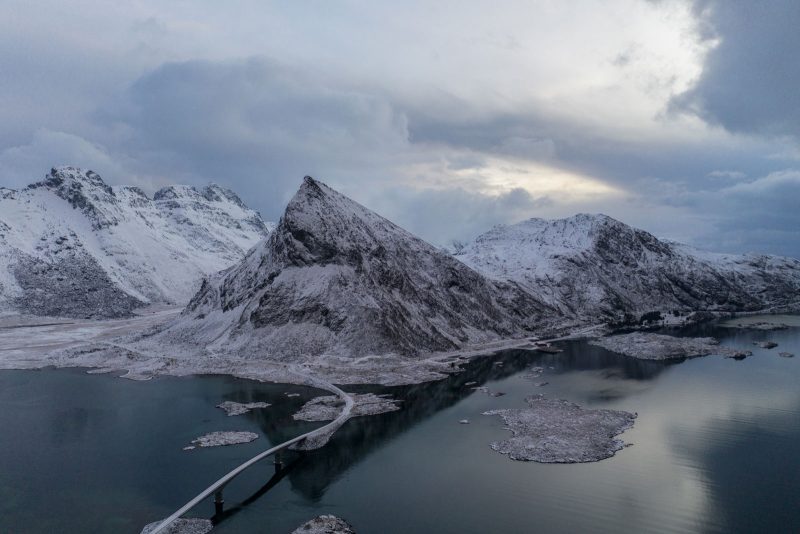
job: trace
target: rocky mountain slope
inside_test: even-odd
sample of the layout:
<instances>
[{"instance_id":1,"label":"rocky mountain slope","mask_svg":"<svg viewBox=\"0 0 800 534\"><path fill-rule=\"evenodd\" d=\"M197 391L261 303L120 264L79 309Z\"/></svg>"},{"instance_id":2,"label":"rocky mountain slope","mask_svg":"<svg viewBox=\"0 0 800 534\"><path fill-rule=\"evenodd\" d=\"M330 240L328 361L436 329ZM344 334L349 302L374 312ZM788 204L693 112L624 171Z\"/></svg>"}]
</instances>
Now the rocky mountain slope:
<instances>
[{"instance_id":1,"label":"rocky mountain slope","mask_svg":"<svg viewBox=\"0 0 800 534\"><path fill-rule=\"evenodd\" d=\"M109 187L96 173L69 167L53 169L43 180L18 191L0 187L0 311L14 311L39 315L109 318L129 315L134 308L151 303L180 304L187 302L197 290L203 276L223 269L240 260L249 249L269 233L270 225L262 220L258 213L246 207L233 192L215 185L199 189L186 186L171 186L158 191L151 200L139 187Z\"/></svg>"},{"instance_id":2,"label":"rocky mountain slope","mask_svg":"<svg viewBox=\"0 0 800 534\"><path fill-rule=\"evenodd\" d=\"M475 343L522 336L548 325L552 310L516 284L489 280L449 255L310 177L306 177L273 232L237 265L207 280L178 320L155 338L154 344L182 342L207 346L209 351L296 364L313 361L320 355L332 355L353 360L388 353L411 358L421 353L450 350Z\"/></svg>"},{"instance_id":3,"label":"rocky mountain slope","mask_svg":"<svg viewBox=\"0 0 800 534\"><path fill-rule=\"evenodd\" d=\"M636 316L650 311L695 310L742 311L800 302L800 261L795 259L753 254L735 255L707 253L682 244L659 240L647 232L633 228L607 216L581 214L560 220L531 219L515 225L497 226L457 252L456 257L467 265L496 280L516 282L566 316L588 321L622 320L626 314Z\"/></svg>"}]
</instances>

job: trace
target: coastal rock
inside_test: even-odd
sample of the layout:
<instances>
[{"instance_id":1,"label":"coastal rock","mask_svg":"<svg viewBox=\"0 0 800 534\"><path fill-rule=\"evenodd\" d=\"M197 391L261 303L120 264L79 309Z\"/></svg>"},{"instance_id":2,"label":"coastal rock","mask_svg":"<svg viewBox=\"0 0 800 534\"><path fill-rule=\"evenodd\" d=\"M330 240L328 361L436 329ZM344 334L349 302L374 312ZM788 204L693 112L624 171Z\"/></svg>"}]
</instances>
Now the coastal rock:
<instances>
[{"instance_id":1,"label":"coastal rock","mask_svg":"<svg viewBox=\"0 0 800 534\"><path fill-rule=\"evenodd\" d=\"M787 358L793 358L794 356L794 354L793 353L785 352L780 352L779 355L780 357Z\"/></svg>"},{"instance_id":2,"label":"coastal rock","mask_svg":"<svg viewBox=\"0 0 800 534\"><path fill-rule=\"evenodd\" d=\"M578 463L598 461L612 456L624 447L626 443L614 437L633 426L636 415L622 411L599 409L586 409L565 400L552 400L540 395L526 397L529 408L496 410L488 411L483 415L497 415L501 417L514 436L508 439L492 443L490 448L515 460L545 463Z\"/></svg>"},{"instance_id":3,"label":"coastal rock","mask_svg":"<svg viewBox=\"0 0 800 534\"><path fill-rule=\"evenodd\" d=\"M356 534L352 526L342 519L332 515L321 515L305 523L292 532L292 534Z\"/></svg>"},{"instance_id":4,"label":"coastal rock","mask_svg":"<svg viewBox=\"0 0 800 534\"><path fill-rule=\"evenodd\" d=\"M648 360L660 360L679 359L717 354L723 356L740 357L747 352L719 345L719 341L710 337L697 338L681 337L642 332L634 332L628 334L624 334L594 339L590 343L614 352L639 359Z\"/></svg>"},{"instance_id":5,"label":"coastal rock","mask_svg":"<svg viewBox=\"0 0 800 534\"><path fill-rule=\"evenodd\" d=\"M191 442L194 446L206 448L207 447L226 446L251 442L260 437L256 433L244 431L217 431L200 436Z\"/></svg>"},{"instance_id":6,"label":"coastal rock","mask_svg":"<svg viewBox=\"0 0 800 534\"><path fill-rule=\"evenodd\" d=\"M249 412L253 409L257 409L269 407L270 403L262 402L240 403L232 401L226 401L216 406L216 407L225 411L228 416L238 416Z\"/></svg>"},{"instance_id":7,"label":"coastal rock","mask_svg":"<svg viewBox=\"0 0 800 534\"><path fill-rule=\"evenodd\" d=\"M293 414L293 419L312 422L321 421L331 421L338 417L344 405L344 401L340 397L334 395L315 398L305 403L298 413ZM350 417L374 415L400 410L399 400L392 399L390 395L377 395L370 393L366 394L353 394L354 406Z\"/></svg>"},{"instance_id":8,"label":"coastal rock","mask_svg":"<svg viewBox=\"0 0 800 534\"><path fill-rule=\"evenodd\" d=\"M736 360L742 360L753 355L751 351L746 351L742 350L740 351L736 351L730 354L726 355L726 358L730 358Z\"/></svg>"},{"instance_id":9,"label":"coastal rock","mask_svg":"<svg viewBox=\"0 0 800 534\"><path fill-rule=\"evenodd\" d=\"M759 348L770 349L777 347L778 345L777 343L770 341L763 341L758 343Z\"/></svg>"},{"instance_id":10,"label":"coastal rock","mask_svg":"<svg viewBox=\"0 0 800 534\"><path fill-rule=\"evenodd\" d=\"M728 321L721 323L721 326L733 328L768 331L784 330L789 328L789 326L783 323L763 321L746 323Z\"/></svg>"},{"instance_id":11,"label":"coastal rock","mask_svg":"<svg viewBox=\"0 0 800 534\"><path fill-rule=\"evenodd\" d=\"M207 519L193 518L178 518L164 531L168 534L206 534L212 531L213 525L211 521ZM161 521L156 521L145 526L140 534L148 534L154 530L157 526L161 524Z\"/></svg>"}]
</instances>

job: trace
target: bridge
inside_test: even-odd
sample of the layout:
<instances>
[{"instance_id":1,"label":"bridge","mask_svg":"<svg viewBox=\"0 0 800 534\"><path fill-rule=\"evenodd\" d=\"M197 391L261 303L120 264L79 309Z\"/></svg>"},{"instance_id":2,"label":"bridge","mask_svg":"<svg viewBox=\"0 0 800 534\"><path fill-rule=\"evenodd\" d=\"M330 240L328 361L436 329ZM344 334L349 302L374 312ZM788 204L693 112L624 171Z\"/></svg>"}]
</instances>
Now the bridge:
<instances>
[{"instance_id":1,"label":"bridge","mask_svg":"<svg viewBox=\"0 0 800 534\"><path fill-rule=\"evenodd\" d=\"M291 439L262 452L229 472L200 493L150 531L150 534L166 533L169 526L201 502L213 494L216 512L221 514L224 504L223 489L240 474L255 464L263 460L295 445L300 449L309 450L315 449L325 444L333 433L349 419L355 402L352 397L334 385L303 375L315 386L333 392L345 402L345 406L335 420L319 428Z\"/></svg>"}]
</instances>

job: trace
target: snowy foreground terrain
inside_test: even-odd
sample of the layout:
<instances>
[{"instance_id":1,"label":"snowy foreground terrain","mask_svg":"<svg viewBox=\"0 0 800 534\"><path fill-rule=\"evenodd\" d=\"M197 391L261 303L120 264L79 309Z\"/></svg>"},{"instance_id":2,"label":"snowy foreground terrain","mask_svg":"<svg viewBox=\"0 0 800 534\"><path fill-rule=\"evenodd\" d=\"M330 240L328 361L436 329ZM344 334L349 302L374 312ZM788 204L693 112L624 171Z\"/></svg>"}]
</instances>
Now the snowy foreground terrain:
<instances>
[{"instance_id":1,"label":"snowy foreground terrain","mask_svg":"<svg viewBox=\"0 0 800 534\"><path fill-rule=\"evenodd\" d=\"M271 226L263 221L258 213L246 207L233 192L215 185L199 189L186 186L171 186L160 190L150 199L139 187L110 187L95 173L70 167L54 168L43 180L18 191L0 188L0 310L47 316L107 318L130 316L133 309L152 304L185 304L197 290L204 276L225 268L240 260L249 249L267 235Z\"/></svg>"}]
</instances>

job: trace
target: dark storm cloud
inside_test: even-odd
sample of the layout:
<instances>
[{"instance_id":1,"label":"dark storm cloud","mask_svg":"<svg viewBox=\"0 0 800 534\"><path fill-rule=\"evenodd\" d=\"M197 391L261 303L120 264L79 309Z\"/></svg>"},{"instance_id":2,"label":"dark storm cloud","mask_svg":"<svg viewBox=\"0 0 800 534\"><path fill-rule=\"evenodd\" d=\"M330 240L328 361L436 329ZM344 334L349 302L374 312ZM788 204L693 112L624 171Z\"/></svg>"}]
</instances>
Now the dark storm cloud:
<instances>
[{"instance_id":1,"label":"dark storm cloud","mask_svg":"<svg viewBox=\"0 0 800 534\"><path fill-rule=\"evenodd\" d=\"M121 142L143 168L158 168L169 176L185 176L198 181L217 181L234 188L270 218L277 218L303 175L310 174L328 182L427 239L440 244L477 235L498 222L512 222L532 216L553 204L553 199L537 198L520 189L499 196L469 191L456 184L417 189L397 187L398 169L439 158L447 171L484 168L487 155L541 163L604 180L634 194L645 195L652 202L685 210L689 213L716 214L716 227L702 244L714 250L767 250L800 256L794 233L797 223L790 217L775 218L771 187L727 191L733 183L786 170L787 160L774 157L757 139L744 143L697 143L692 140L619 140L587 127L579 121L555 116L545 110L529 109L515 113L482 113L453 98L437 105L406 100L377 89L357 88L263 58L224 62L194 61L166 64L134 82L123 102L97 115L100 122L124 124L130 136ZM593 211L606 211L600 204Z\"/></svg>"},{"instance_id":2,"label":"dark storm cloud","mask_svg":"<svg viewBox=\"0 0 800 534\"><path fill-rule=\"evenodd\" d=\"M700 79L693 88L673 101L674 108L694 112L708 122L718 124L731 131L800 137L800 61L797 56L800 49L800 3L795 0L754 1L750 0L695 0L694 8L702 38L718 40L718 44L707 56Z\"/></svg>"},{"instance_id":3,"label":"dark storm cloud","mask_svg":"<svg viewBox=\"0 0 800 534\"><path fill-rule=\"evenodd\" d=\"M550 3L552 10L528 1L498 9L488 4L462 3L457 10L412 3L401 8L388 4L342 5L332 15L294 2L290 7L253 2L238 10L213 3L188 10L176 4L151 2L105 6L87 1L49 4L47 18L21 0L0 8L0 104L0 185L20 186L37 179L53 165L70 164L96 169L111 183L135 183L148 189L174 182L201 184L212 180L233 188L269 219L276 219L305 174L312 174L435 243L467 238L496 224L542 215L565 216L580 211L606 212L659 233L689 238L702 219L706 246L716 250L765 250L800 255L798 224L786 202L799 196L792 174L800 165L798 145L798 79L797 4L783 0L760 2L696 0L690 13L684 0ZM546 187L568 174L574 187L600 182L625 195L592 197ZM693 79L700 56L691 29L696 28L701 42L718 39L695 86L674 98ZM708 128L693 116L728 129Z\"/></svg>"},{"instance_id":4,"label":"dark storm cloud","mask_svg":"<svg viewBox=\"0 0 800 534\"><path fill-rule=\"evenodd\" d=\"M271 215L277 214L300 179L306 174L341 179L354 168L365 174L387 161L388 155L406 149L408 135L405 116L380 97L330 84L313 76L266 59L224 62L195 61L166 64L134 83L123 106L105 111L100 119L124 124L132 136L125 142L136 149L138 159L150 161L150 165L232 184L247 197L262 199L259 206Z\"/></svg>"},{"instance_id":5,"label":"dark storm cloud","mask_svg":"<svg viewBox=\"0 0 800 534\"><path fill-rule=\"evenodd\" d=\"M715 243L717 249L728 250L771 251L771 252L800 258L800 241L797 236L800 225L800 212L797 207L800 196L800 171L788 170L773 173L761 178L751 181L739 183L724 189L714 200L724 208L718 227L720 242Z\"/></svg>"},{"instance_id":6,"label":"dark storm cloud","mask_svg":"<svg viewBox=\"0 0 800 534\"><path fill-rule=\"evenodd\" d=\"M662 194L659 184L666 190L677 181L690 190L719 189L729 184L719 181L713 173L724 172L755 176L784 169L791 161L770 153L765 144L755 139L746 143L697 143L695 139L680 140L621 140L587 128L579 121L548 116L546 112L523 111L517 114L502 114L466 119L455 116L426 116L424 109L409 112L409 128L411 141L469 148L475 151L547 163L582 174L595 177L628 190L658 196Z\"/></svg>"}]
</instances>

